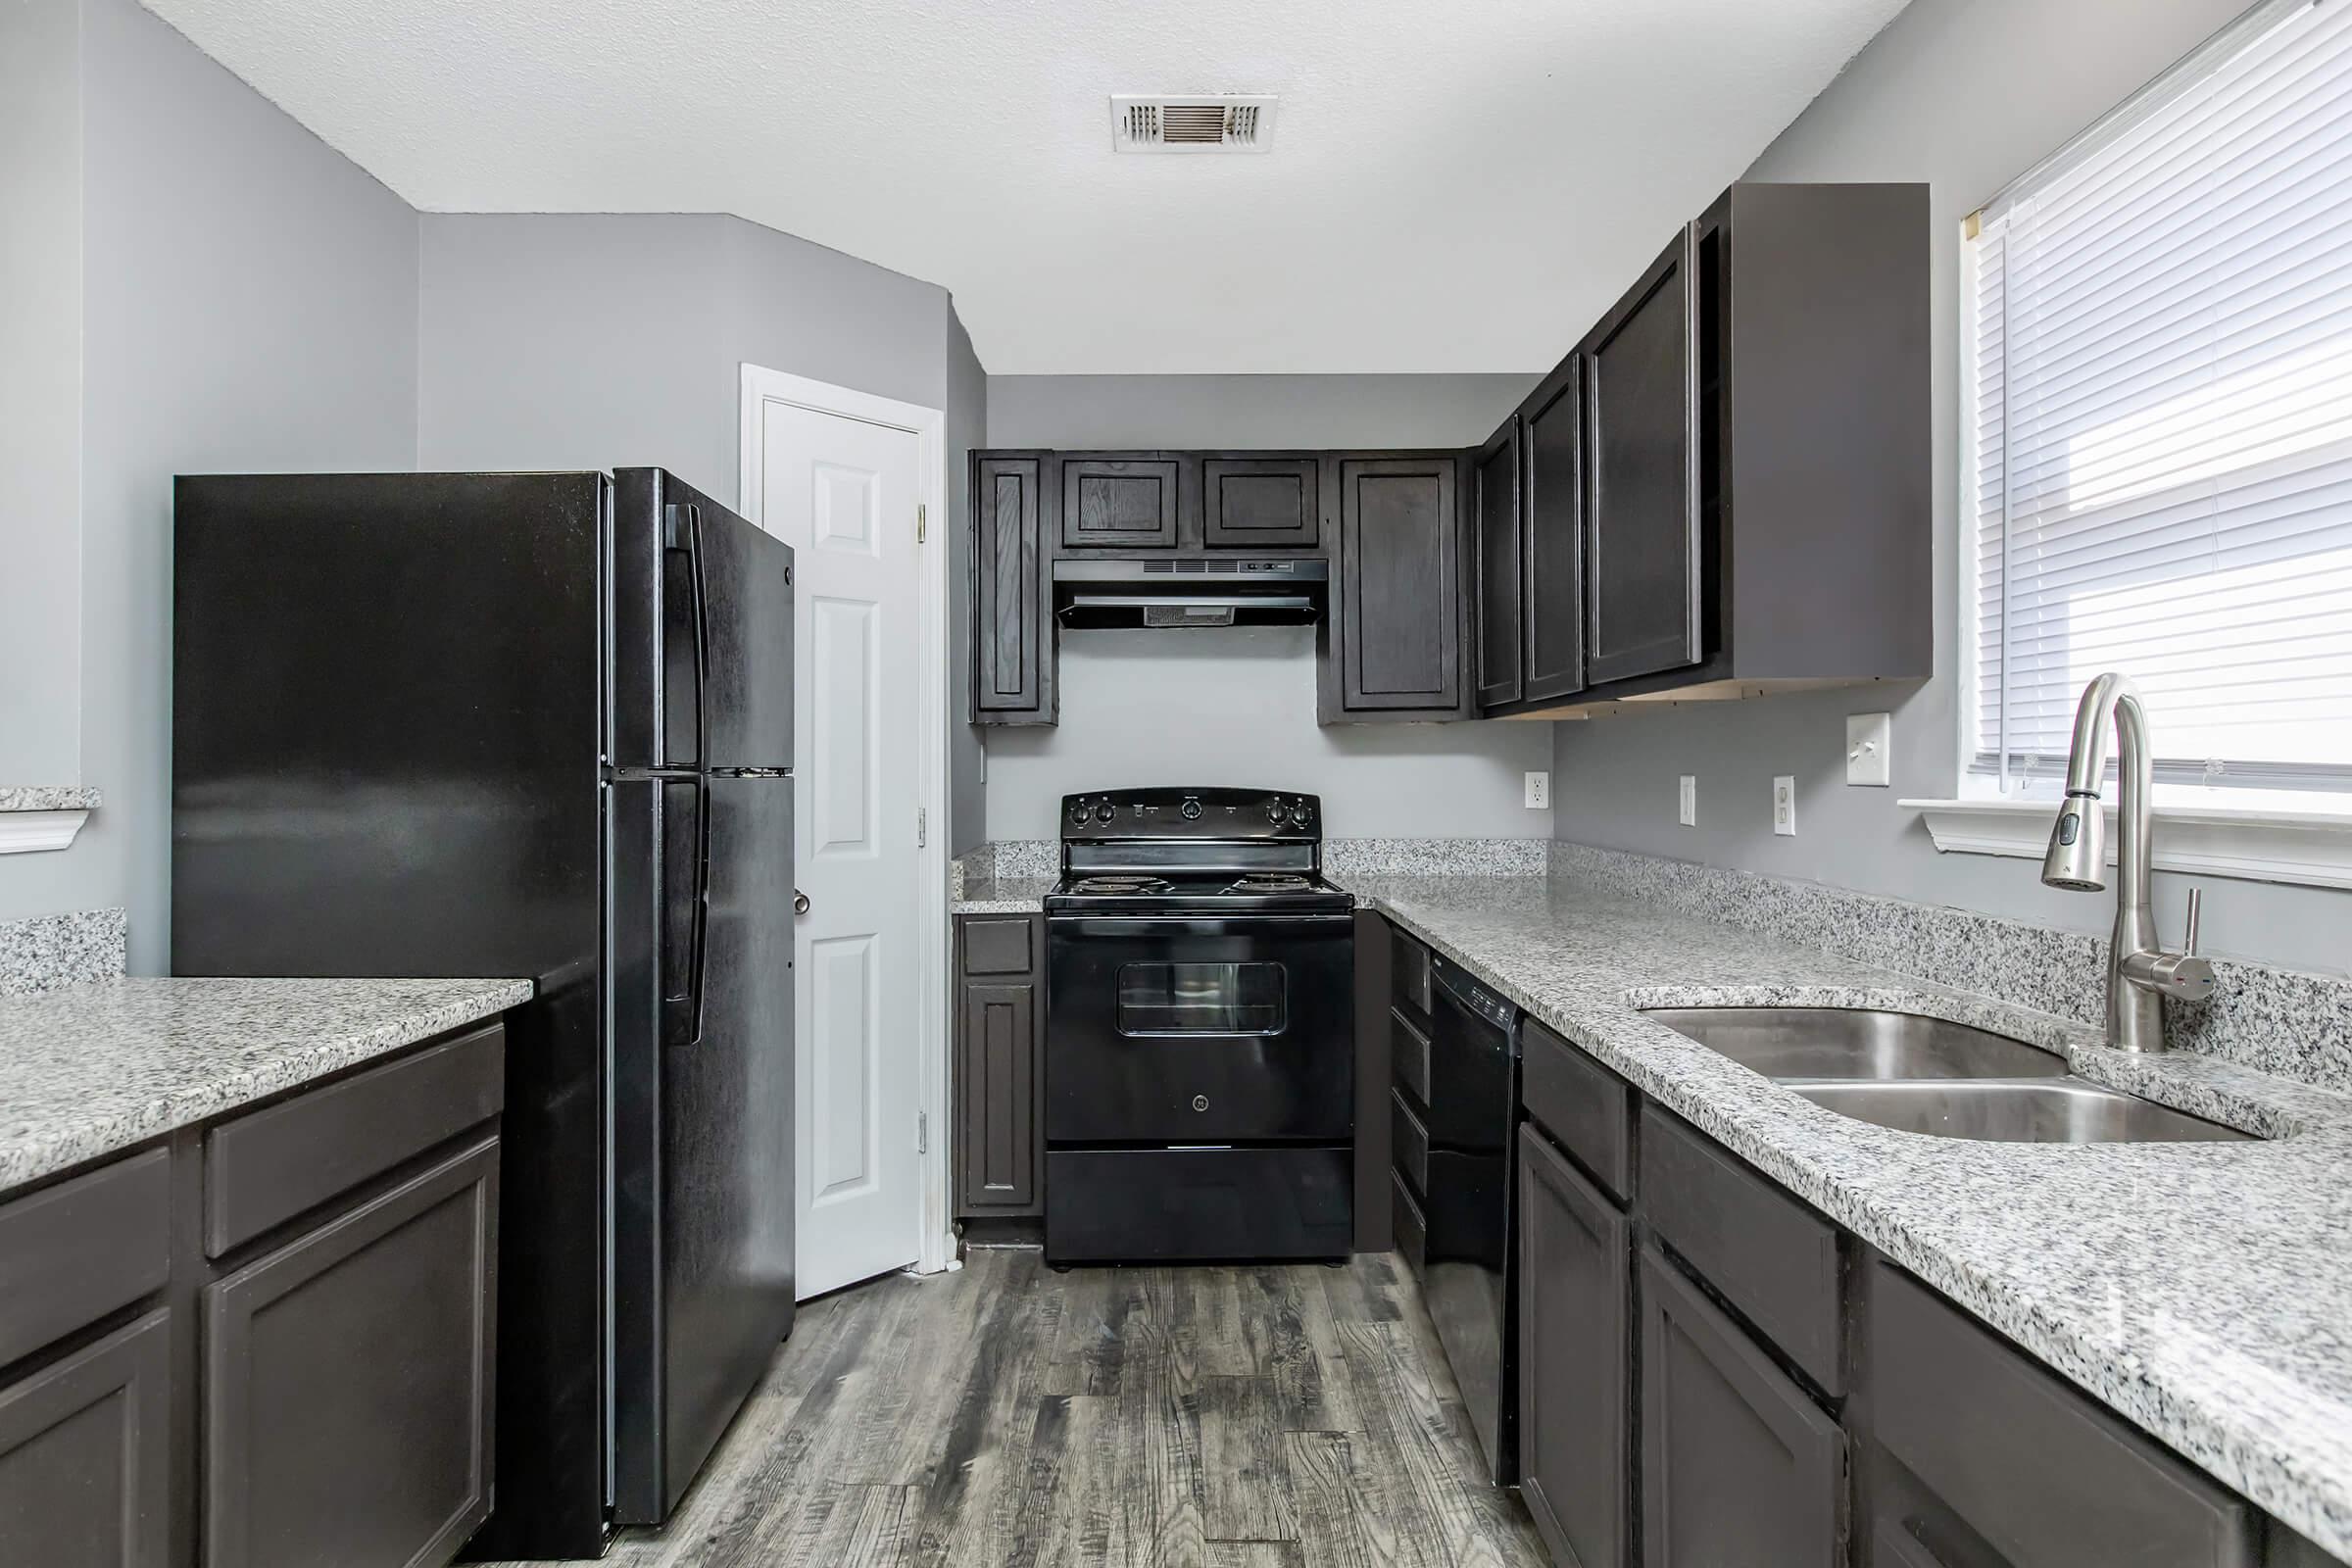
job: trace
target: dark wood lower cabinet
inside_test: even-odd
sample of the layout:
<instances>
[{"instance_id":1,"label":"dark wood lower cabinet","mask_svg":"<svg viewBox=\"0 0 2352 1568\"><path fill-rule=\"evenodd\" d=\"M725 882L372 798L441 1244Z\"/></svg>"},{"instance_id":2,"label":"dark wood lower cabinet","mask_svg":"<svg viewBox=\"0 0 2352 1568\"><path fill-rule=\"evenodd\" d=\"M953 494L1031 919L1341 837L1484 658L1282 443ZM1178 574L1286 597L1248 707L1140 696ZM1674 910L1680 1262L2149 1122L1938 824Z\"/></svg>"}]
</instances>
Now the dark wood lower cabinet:
<instances>
[{"instance_id":1,"label":"dark wood lower cabinet","mask_svg":"<svg viewBox=\"0 0 2352 1568\"><path fill-rule=\"evenodd\" d=\"M951 1169L955 1172L956 1213L963 1218L1032 1217L1043 1213L1042 971L1044 937L1041 915L962 915L957 920Z\"/></svg>"},{"instance_id":2,"label":"dark wood lower cabinet","mask_svg":"<svg viewBox=\"0 0 2352 1568\"><path fill-rule=\"evenodd\" d=\"M0 1563L79 1568L160 1568L169 1561L171 1314L162 1309L0 1389Z\"/></svg>"},{"instance_id":3,"label":"dark wood lower cabinet","mask_svg":"<svg viewBox=\"0 0 2352 1568\"><path fill-rule=\"evenodd\" d=\"M1641 1347L1642 1561L1646 1568L1833 1568L1845 1561L1845 1437L1838 1425L1690 1281L1653 1250L1643 1250L1640 1267L1642 1324Z\"/></svg>"},{"instance_id":4,"label":"dark wood lower cabinet","mask_svg":"<svg viewBox=\"0 0 2352 1568\"><path fill-rule=\"evenodd\" d=\"M1522 1495L1554 1560L1581 1568L1616 1568L1625 1563L1630 1533L1631 1249L1629 1220L1535 1129L1524 1124L1519 1143L1519 1432Z\"/></svg>"},{"instance_id":5,"label":"dark wood lower cabinet","mask_svg":"<svg viewBox=\"0 0 2352 1568\"><path fill-rule=\"evenodd\" d=\"M444 1561L488 1517L499 1144L493 1137L400 1184L368 1203L262 1257L201 1293L205 1341L205 1560L209 1568L292 1568L327 1562L394 1567Z\"/></svg>"}]
</instances>

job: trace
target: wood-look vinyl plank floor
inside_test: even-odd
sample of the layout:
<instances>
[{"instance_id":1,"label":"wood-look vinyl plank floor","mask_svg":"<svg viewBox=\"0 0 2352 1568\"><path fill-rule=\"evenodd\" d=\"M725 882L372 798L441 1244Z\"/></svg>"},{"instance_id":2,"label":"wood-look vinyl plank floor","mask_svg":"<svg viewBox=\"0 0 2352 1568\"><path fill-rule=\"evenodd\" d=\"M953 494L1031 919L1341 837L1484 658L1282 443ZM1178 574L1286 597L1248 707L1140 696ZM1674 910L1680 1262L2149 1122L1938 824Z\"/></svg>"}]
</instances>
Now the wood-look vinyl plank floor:
<instances>
[{"instance_id":1,"label":"wood-look vinyl plank floor","mask_svg":"<svg viewBox=\"0 0 2352 1568\"><path fill-rule=\"evenodd\" d=\"M1049 1270L1032 1250L974 1250L961 1271L926 1278L893 1276L803 1305L796 1329L667 1527L623 1533L605 1561L627 1568L1543 1568L1544 1557L1517 1496L1486 1484L1465 1410L1410 1278L1386 1254L1361 1255L1343 1268L1297 1266Z\"/></svg>"}]
</instances>

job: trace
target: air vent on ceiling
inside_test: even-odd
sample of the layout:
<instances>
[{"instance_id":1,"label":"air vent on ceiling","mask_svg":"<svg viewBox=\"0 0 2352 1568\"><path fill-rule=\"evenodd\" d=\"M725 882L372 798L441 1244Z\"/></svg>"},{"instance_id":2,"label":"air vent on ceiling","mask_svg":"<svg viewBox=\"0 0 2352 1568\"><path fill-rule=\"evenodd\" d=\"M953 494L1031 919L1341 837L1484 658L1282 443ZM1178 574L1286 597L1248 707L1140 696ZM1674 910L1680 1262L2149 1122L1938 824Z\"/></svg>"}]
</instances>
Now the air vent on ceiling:
<instances>
[{"instance_id":1,"label":"air vent on ceiling","mask_svg":"<svg viewBox=\"0 0 2352 1568\"><path fill-rule=\"evenodd\" d=\"M1268 150L1277 101L1274 96L1198 95L1112 95L1110 99L1114 151L1134 153L1223 152L1260 153Z\"/></svg>"}]
</instances>

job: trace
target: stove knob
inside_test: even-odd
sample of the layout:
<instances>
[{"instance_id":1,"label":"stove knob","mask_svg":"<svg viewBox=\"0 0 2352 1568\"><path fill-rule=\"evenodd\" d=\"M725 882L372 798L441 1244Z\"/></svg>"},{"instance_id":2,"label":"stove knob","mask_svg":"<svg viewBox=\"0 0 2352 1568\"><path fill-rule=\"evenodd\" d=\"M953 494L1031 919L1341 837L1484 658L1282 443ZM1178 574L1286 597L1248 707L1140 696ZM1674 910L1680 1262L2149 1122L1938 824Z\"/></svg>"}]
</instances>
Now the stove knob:
<instances>
[{"instance_id":1,"label":"stove knob","mask_svg":"<svg viewBox=\"0 0 2352 1568\"><path fill-rule=\"evenodd\" d=\"M1073 825L1083 826L1088 820L1090 814L1088 803L1081 797L1073 801L1069 808L1069 816Z\"/></svg>"},{"instance_id":2,"label":"stove knob","mask_svg":"<svg viewBox=\"0 0 2352 1568\"><path fill-rule=\"evenodd\" d=\"M1180 814L1188 821L1200 819L1203 809L1199 798L1188 797L1183 800L1180 808Z\"/></svg>"},{"instance_id":3,"label":"stove knob","mask_svg":"<svg viewBox=\"0 0 2352 1568\"><path fill-rule=\"evenodd\" d=\"M1295 827L1302 830L1306 828L1312 819L1312 811L1308 803L1302 799L1293 804L1290 813L1290 819Z\"/></svg>"},{"instance_id":4,"label":"stove knob","mask_svg":"<svg viewBox=\"0 0 2352 1568\"><path fill-rule=\"evenodd\" d=\"M1266 816L1269 824L1279 826L1284 819L1284 808L1282 801L1278 797L1267 802Z\"/></svg>"},{"instance_id":5,"label":"stove knob","mask_svg":"<svg viewBox=\"0 0 2352 1568\"><path fill-rule=\"evenodd\" d=\"M1112 821L1115 809L1113 805L1109 800L1104 800L1096 807L1096 817L1099 822L1107 825Z\"/></svg>"}]
</instances>

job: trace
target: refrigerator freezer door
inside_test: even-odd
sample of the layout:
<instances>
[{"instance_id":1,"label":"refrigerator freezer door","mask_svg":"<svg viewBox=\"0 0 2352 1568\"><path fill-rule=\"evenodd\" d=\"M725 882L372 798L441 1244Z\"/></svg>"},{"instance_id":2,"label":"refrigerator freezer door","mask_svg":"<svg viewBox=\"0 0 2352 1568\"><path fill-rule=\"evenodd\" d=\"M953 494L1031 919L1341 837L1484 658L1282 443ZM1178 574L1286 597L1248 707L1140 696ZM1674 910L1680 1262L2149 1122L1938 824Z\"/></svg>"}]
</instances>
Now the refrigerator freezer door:
<instances>
[{"instance_id":1,"label":"refrigerator freezer door","mask_svg":"<svg viewBox=\"0 0 2352 1568\"><path fill-rule=\"evenodd\" d=\"M790 547L662 469L615 469L614 548L614 762L623 767L683 769L790 767L793 725L791 667L793 589Z\"/></svg>"},{"instance_id":2,"label":"refrigerator freezer door","mask_svg":"<svg viewBox=\"0 0 2352 1568\"><path fill-rule=\"evenodd\" d=\"M660 1523L675 1505L791 1327L794 1301L792 860L792 782L789 778L710 776L697 783L639 779L614 783L617 858L648 854L657 863L643 880L616 874L614 886L643 885L651 902L671 871L662 844L692 844L702 828L672 833L666 814L699 811L708 827L708 873L699 1034L659 1045L662 976L692 964L685 954L615 962L616 988L626 986L615 1065L616 1153L628 1170L634 1149L648 1152L643 1182L623 1181L616 1217L616 1518L623 1523ZM690 925L662 921L664 946L691 942Z\"/></svg>"}]
</instances>

